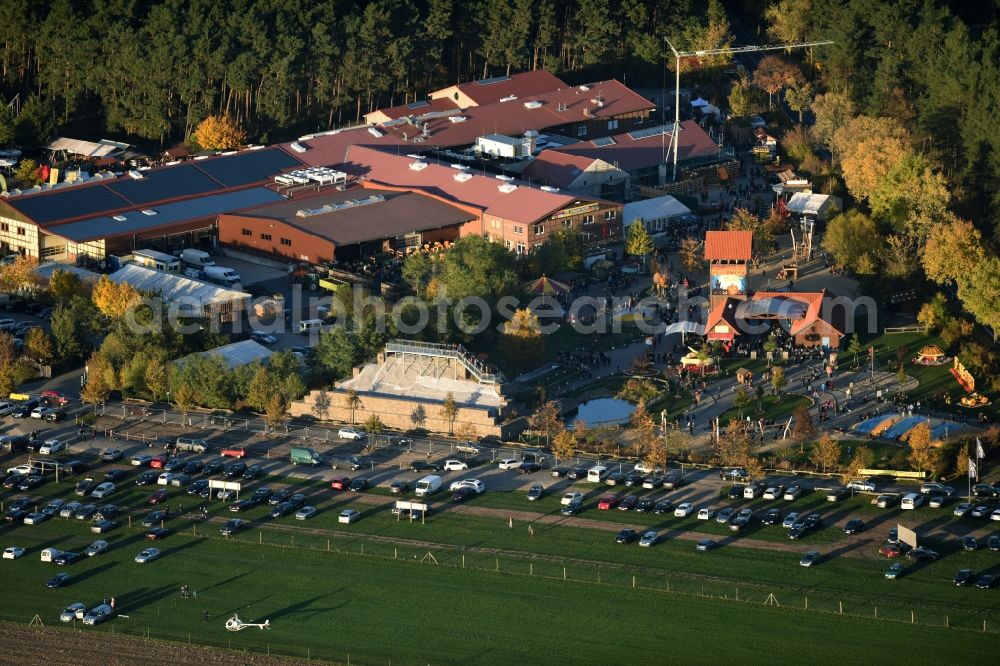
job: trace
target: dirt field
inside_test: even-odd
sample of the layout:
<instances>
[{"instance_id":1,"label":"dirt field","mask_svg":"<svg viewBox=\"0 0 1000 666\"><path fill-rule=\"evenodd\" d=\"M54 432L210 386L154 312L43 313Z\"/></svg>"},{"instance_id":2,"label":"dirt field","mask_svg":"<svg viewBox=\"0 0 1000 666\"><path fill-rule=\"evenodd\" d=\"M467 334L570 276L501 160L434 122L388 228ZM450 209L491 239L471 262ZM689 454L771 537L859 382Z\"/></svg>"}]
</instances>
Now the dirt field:
<instances>
[{"instance_id":1,"label":"dirt field","mask_svg":"<svg viewBox=\"0 0 1000 666\"><path fill-rule=\"evenodd\" d=\"M166 666L179 666L192 664L213 665L297 666L318 663L291 659L285 659L198 646L181 645L160 641L151 641L101 633L99 641L95 641L93 632L81 632L0 622L0 642L9 654L16 655L16 663L22 666L77 666L88 663L99 663L108 666L129 666L142 663L153 663ZM150 660L151 652L155 653L155 658Z\"/></svg>"}]
</instances>

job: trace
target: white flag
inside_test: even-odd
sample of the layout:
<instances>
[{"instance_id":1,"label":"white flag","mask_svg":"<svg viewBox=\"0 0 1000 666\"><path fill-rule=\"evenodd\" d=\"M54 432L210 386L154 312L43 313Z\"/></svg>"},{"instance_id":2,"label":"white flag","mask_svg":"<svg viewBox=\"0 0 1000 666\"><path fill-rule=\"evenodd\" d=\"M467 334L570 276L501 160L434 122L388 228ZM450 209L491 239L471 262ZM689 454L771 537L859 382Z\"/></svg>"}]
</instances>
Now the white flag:
<instances>
[{"instance_id":1,"label":"white flag","mask_svg":"<svg viewBox=\"0 0 1000 666\"><path fill-rule=\"evenodd\" d=\"M985 456L984 450L980 439L978 437L976 441L977 449L977 459L984 458Z\"/></svg>"},{"instance_id":2,"label":"white flag","mask_svg":"<svg viewBox=\"0 0 1000 666\"><path fill-rule=\"evenodd\" d=\"M978 481L978 476L977 469L975 461L970 458L969 461L969 478L976 478Z\"/></svg>"}]
</instances>

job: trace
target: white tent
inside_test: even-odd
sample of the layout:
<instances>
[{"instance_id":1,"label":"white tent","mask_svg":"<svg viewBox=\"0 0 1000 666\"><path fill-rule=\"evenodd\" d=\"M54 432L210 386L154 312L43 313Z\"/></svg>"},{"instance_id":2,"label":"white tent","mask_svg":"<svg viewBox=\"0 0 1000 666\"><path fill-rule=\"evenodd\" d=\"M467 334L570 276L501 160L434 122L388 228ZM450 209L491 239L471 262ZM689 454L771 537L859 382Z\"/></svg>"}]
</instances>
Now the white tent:
<instances>
[{"instance_id":1,"label":"white tent","mask_svg":"<svg viewBox=\"0 0 1000 666\"><path fill-rule=\"evenodd\" d=\"M822 220L827 218L833 212L841 209L839 198L829 195L815 193L797 192L788 201L787 208L791 214L812 216Z\"/></svg>"},{"instance_id":2,"label":"white tent","mask_svg":"<svg viewBox=\"0 0 1000 666\"><path fill-rule=\"evenodd\" d=\"M705 335L705 325L689 321L679 321L667 326L663 332L664 336L668 336L680 332L682 335L682 344L686 344L686 335L690 333L697 335Z\"/></svg>"},{"instance_id":3,"label":"white tent","mask_svg":"<svg viewBox=\"0 0 1000 666\"><path fill-rule=\"evenodd\" d=\"M700 97L690 102L691 106L696 108L708 106L709 102Z\"/></svg>"},{"instance_id":4,"label":"white tent","mask_svg":"<svg viewBox=\"0 0 1000 666\"><path fill-rule=\"evenodd\" d=\"M691 210L671 195L665 195L658 197L638 201L625 204L623 212L623 223L627 227L637 220L642 221L651 234L663 233L667 231L673 219L691 214Z\"/></svg>"}]
</instances>

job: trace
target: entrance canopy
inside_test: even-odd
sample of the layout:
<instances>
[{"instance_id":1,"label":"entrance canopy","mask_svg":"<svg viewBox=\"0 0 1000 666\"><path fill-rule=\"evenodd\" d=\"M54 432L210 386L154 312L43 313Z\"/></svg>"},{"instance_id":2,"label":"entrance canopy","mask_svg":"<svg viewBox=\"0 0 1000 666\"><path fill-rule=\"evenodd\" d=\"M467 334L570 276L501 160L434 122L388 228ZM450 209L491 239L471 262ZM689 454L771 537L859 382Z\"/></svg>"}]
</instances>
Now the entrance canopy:
<instances>
[{"instance_id":1,"label":"entrance canopy","mask_svg":"<svg viewBox=\"0 0 1000 666\"><path fill-rule=\"evenodd\" d=\"M736 309L736 318L743 319L760 318L801 320L806 316L807 305L801 301L778 297L770 297L754 300L741 302Z\"/></svg>"}]
</instances>

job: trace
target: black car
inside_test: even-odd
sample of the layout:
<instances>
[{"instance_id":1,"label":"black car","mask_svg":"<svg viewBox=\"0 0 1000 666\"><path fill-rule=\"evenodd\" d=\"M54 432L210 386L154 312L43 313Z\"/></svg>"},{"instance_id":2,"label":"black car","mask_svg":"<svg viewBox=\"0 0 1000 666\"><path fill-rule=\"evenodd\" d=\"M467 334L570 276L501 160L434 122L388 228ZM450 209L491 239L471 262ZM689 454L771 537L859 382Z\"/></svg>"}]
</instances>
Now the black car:
<instances>
[{"instance_id":1,"label":"black car","mask_svg":"<svg viewBox=\"0 0 1000 666\"><path fill-rule=\"evenodd\" d=\"M583 502L580 500L575 500L569 504L562 507L560 513L565 516L571 516L575 515L581 511L583 507Z\"/></svg>"},{"instance_id":2,"label":"black car","mask_svg":"<svg viewBox=\"0 0 1000 666\"><path fill-rule=\"evenodd\" d=\"M166 510L154 510L146 514L141 523L141 527L148 528L155 527L163 521L167 519L168 516Z\"/></svg>"},{"instance_id":3,"label":"black car","mask_svg":"<svg viewBox=\"0 0 1000 666\"><path fill-rule=\"evenodd\" d=\"M805 522L807 529L814 529L818 527L822 524L822 520L820 514L814 513L806 517Z\"/></svg>"},{"instance_id":4,"label":"black car","mask_svg":"<svg viewBox=\"0 0 1000 666\"><path fill-rule=\"evenodd\" d=\"M410 466L410 470L414 472L424 472L439 471L439 466L433 463L418 460L413 462Z\"/></svg>"},{"instance_id":5,"label":"black car","mask_svg":"<svg viewBox=\"0 0 1000 666\"><path fill-rule=\"evenodd\" d=\"M87 496L98 484L98 482L92 479L86 479L78 482L75 487L74 493L78 496Z\"/></svg>"},{"instance_id":6,"label":"black car","mask_svg":"<svg viewBox=\"0 0 1000 666\"><path fill-rule=\"evenodd\" d=\"M367 479L363 478L354 478L351 482L349 486L350 491L359 492L366 491L369 487L369 483Z\"/></svg>"},{"instance_id":7,"label":"black car","mask_svg":"<svg viewBox=\"0 0 1000 666\"><path fill-rule=\"evenodd\" d=\"M36 399L32 399L20 403L17 405L10 415L15 418L28 418L34 409L40 406L40 401Z\"/></svg>"},{"instance_id":8,"label":"black car","mask_svg":"<svg viewBox=\"0 0 1000 666\"><path fill-rule=\"evenodd\" d=\"M219 461L212 461L205 464L201 471L204 476L210 476L218 474L222 472L224 468L224 464Z\"/></svg>"},{"instance_id":9,"label":"black car","mask_svg":"<svg viewBox=\"0 0 1000 666\"><path fill-rule=\"evenodd\" d=\"M983 574L976 583L976 587L980 589L989 589L994 586L995 576L992 574Z\"/></svg>"},{"instance_id":10,"label":"black car","mask_svg":"<svg viewBox=\"0 0 1000 666\"><path fill-rule=\"evenodd\" d=\"M575 480L584 479L586 478L589 467L585 465L583 466L578 466L571 469L567 472L566 477Z\"/></svg>"},{"instance_id":11,"label":"black car","mask_svg":"<svg viewBox=\"0 0 1000 666\"><path fill-rule=\"evenodd\" d=\"M962 569L954 576L953 581L954 585L959 586L965 586L969 583L973 576L973 571L970 569Z\"/></svg>"},{"instance_id":12,"label":"black car","mask_svg":"<svg viewBox=\"0 0 1000 666\"><path fill-rule=\"evenodd\" d=\"M613 472L608 475L605 480L605 484L610 486L614 486L623 483L626 476L626 474L621 472Z\"/></svg>"},{"instance_id":13,"label":"black car","mask_svg":"<svg viewBox=\"0 0 1000 666\"><path fill-rule=\"evenodd\" d=\"M271 518L277 518L285 516L296 510L296 507L294 503L289 501L285 501L276 505L269 514Z\"/></svg>"},{"instance_id":14,"label":"black car","mask_svg":"<svg viewBox=\"0 0 1000 666\"><path fill-rule=\"evenodd\" d=\"M918 547L910 550L906 553L906 557L914 561L936 561L939 557L939 553L924 547Z\"/></svg>"},{"instance_id":15,"label":"black car","mask_svg":"<svg viewBox=\"0 0 1000 666\"><path fill-rule=\"evenodd\" d=\"M29 475L18 485L18 489L22 491L31 490L45 484L45 479L40 475Z\"/></svg>"},{"instance_id":16,"label":"black car","mask_svg":"<svg viewBox=\"0 0 1000 666\"><path fill-rule=\"evenodd\" d=\"M186 464L184 460L179 458L174 458L167 461L164 465L162 469L166 472L178 472L182 470Z\"/></svg>"},{"instance_id":17,"label":"black car","mask_svg":"<svg viewBox=\"0 0 1000 666\"><path fill-rule=\"evenodd\" d=\"M2 486L6 489L12 489L18 487L24 480L27 476L26 474L18 473L13 473L5 479Z\"/></svg>"},{"instance_id":18,"label":"black car","mask_svg":"<svg viewBox=\"0 0 1000 666\"><path fill-rule=\"evenodd\" d=\"M65 420L67 416L65 411L60 409L61 410L54 410L46 412L44 416L44 420L52 423L61 421Z\"/></svg>"},{"instance_id":19,"label":"black car","mask_svg":"<svg viewBox=\"0 0 1000 666\"><path fill-rule=\"evenodd\" d=\"M22 497L12 501L7 505L9 509L26 509L40 502L34 498L28 497Z\"/></svg>"},{"instance_id":20,"label":"black car","mask_svg":"<svg viewBox=\"0 0 1000 666\"><path fill-rule=\"evenodd\" d=\"M792 527L788 532L788 537L793 540L796 540L800 538L805 534L807 530L804 526Z\"/></svg>"},{"instance_id":21,"label":"black car","mask_svg":"<svg viewBox=\"0 0 1000 666\"><path fill-rule=\"evenodd\" d=\"M997 491L992 485L984 483L977 483L972 488L972 493L974 497L981 498L991 498L997 496Z\"/></svg>"},{"instance_id":22,"label":"black car","mask_svg":"<svg viewBox=\"0 0 1000 666\"><path fill-rule=\"evenodd\" d=\"M71 576L66 573L59 573L47 582L47 587L52 588L60 588L68 585L71 581Z\"/></svg>"},{"instance_id":23,"label":"black car","mask_svg":"<svg viewBox=\"0 0 1000 666\"><path fill-rule=\"evenodd\" d=\"M663 478L662 485L665 489L673 490L682 487L687 482L680 474L672 473L667 475Z\"/></svg>"},{"instance_id":24,"label":"black car","mask_svg":"<svg viewBox=\"0 0 1000 666\"><path fill-rule=\"evenodd\" d=\"M243 499L235 502L229 505L229 510L232 512L240 512L248 510L252 508L258 504L251 499Z\"/></svg>"},{"instance_id":25,"label":"black car","mask_svg":"<svg viewBox=\"0 0 1000 666\"><path fill-rule=\"evenodd\" d=\"M160 540L165 538L170 535L173 531L171 528L161 527L154 527L147 532L145 536L146 540Z\"/></svg>"},{"instance_id":26,"label":"black car","mask_svg":"<svg viewBox=\"0 0 1000 666\"><path fill-rule=\"evenodd\" d=\"M270 487L263 486L259 488L258 487L250 498L259 504L266 503L274 492Z\"/></svg>"},{"instance_id":27,"label":"black car","mask_svg":"<svg viewBox=\"0 0 1000 666\"><path fill-rule=\"evenodd\" d=\"M974 551L978 550L978 540L973 536L969 535L962 538L962 544L963 550L968 551Z\"/></svg>"},{"instance_id":28,"label":"black car","mask_svg":"<svg viewBox=\"0 0 1000 666\"><path fill-rule=\"evenodd\" d=\"M286 501L290 497L292 493L290 489L280 489L271 494L268 500L268 505L276 506Z\"/></svg>"},{"instance_id":29,"label":"black car","mask_svg":"<svg viewBox=\"0 0 1000 666\"><path fill-rule=\"evenodd\" d=\"M563 467L555 467L550 469L550 475L555 478L560 478L566 475L567 469Z\"/></svg>"},{"instance_id":30,"label":"black car","mask_svg":"<svg viewBox=\"0 0 1000 666\"><path fill-rule=\"evenodd\" d=\"M628 495L622 499L617 508L622 511L628 511L633 509L636 505L638 503L639 497L635 495Z\"/></svg>"},{"instance_id":31,"label":"black car","mask_svg":"<svg viewBox=\"0 0 1000 666\"><path fill-rule=\"evenodd\" d=\"M190 484L187 488L187 494L192 495L200 495L202 491L208 489L208 480L204 479L199 479Z\"/></svg>"},{"instance_id":32,"label":"black car","mask_svg":"<svg viewBox=\"0 0 1000 666\"><path fill-rule=\"evenodd\" d=\"M844 533L850 535L859 533L863 529L864 523L862 519L856 518L848 521L845 525L843 529Z\"/></svg>"},{"instance_id":33,"label":"black car","mask_svg":"<svg viewBox=\"0 0 1000 666\"><path fill-rule=\"evenodd\" d=\"M456 489L453 493L451 498L453 502L461 502L474 495L475 495L475 490L470 487L464 486Z\"/></svg>"},{"instance_id":34,"label":"black car","mask_svg":"<svg viewBox=\"0 0 1000 666\"><path fill-rule=\"evenodd\" d=\"M522 462L521 466L517 469L520 474L536 473L542 469L540 464L536 462Z\"/></svg>"},{"instance_id":35,"label":"black car","mask_svg":"<svg viewBox=\"0 0 1000 666\"><path fill-rule=\"evenodd\" d=\"M781 524L782 520L781 515L781 511L778 509L769 509L766 513L762 520L763 524L768 525L772 525Z\"/></svg>"},{"instance_id":36,"label":"black car","mask_svg":"<svg viewBox=\"0 0 1000 666\"><path fill-rule=\"evenodd\" d=\"M729 490L727 494L728 498L734 500L743 499L743 486L732 486Z\"/></svg>"},{"instance_id":37,"label":"black car","mask_svg":"<svg viewBox=\"0 0 1000 666\"><path fill-rule=\"evenodd\" d=\"M636 486L640 486L643 482L645 477L638 473L630 473L625 476L624 485L628 487Z\"/></svg>"},{"instance_id":38,"label":"black car","mask_svg":"<svg viewBox=\"0 0 1000 666\"><path fill-rule=\"evenodd\" d=\"M121 510L118 506L112 505L106 505L99 508L97 512L94 516L95 520L110 520L120 516Z\"/></svg>"},{"instance_id":39,"label":"black car","mask_svg":"<svg viewBox=\"0 0 1000 666\"><path fill-rule=\"evenodd\" d=\"M104 477L105 481L117 482L124 478L128 475L128 470L117 468L119 469L112 469L107 472Z\"/></svg>"},{"instance_id":40,"label":"black car","mask_svg":"<svg viewBox=\"0 0 1000 666\"><path fill-rule=\"evenodd\" d=\"M184 464L183 471L186 474L193 475L201 472L203 468L203 464L199 461L193 460L194 461L189 461Z\"/></svg>"},{"instance_id":41,"label":"black car","mask_svg":"<svg viewBox=\"0 0 1000 666\"><path fill-rule=\"evenodd\" d=\"M235 461L224 466L223 475L227 478L234 478L241 477L247 469L247 465L241 461Z\"/></svg>"},{"instance_id":42,"label":"black car","mask_svg":"<svg viewBox=\"0 0 1000 666\"><path fill-rule=\"evenodd\" d=\"M654 514L658 515L662 515L670 513L673 509L673 502L668 499L663 499L655 504L653 510Z\"/></svg>"},{"instance_id":43,"label":"black car","mask_svg":"<svg viewBox=\"0 0 1000 666\"><path fill-rule=\"evenodd\" d=\"M24 519L29 513L28 509L22 508L17 509L9 509L4 515L4 521L15 524L19 524L23 523Z\"/></svg>"},{"instance_id":44,"label":"black car","mask_svg":"<svg viewBox=\"0 0 1000 666\"><path fill-rule=\"evenodd\" d=\"M639 500L634 507L634 511L639 512L647 512L651 510L655 507L655 500L647 497Z\"/></svg>"},{"instance_id":45,"label":"black car","mask_svg":"<svg viewBox=\"0 0 1000 666\"><path fill-rule=\"evenodd\" d=\"M634 540L636 536L636 530L629 528L624 528L618 532L615 538L615 542L621 544L627 544Z\"/></svg>"},{"instance_id":46,"label":"black car","mask_svg":"<svg viewBox=\"0 0 1000 666\"><path fill-rule=\"evenodd\" d=\"M258 478L263 475L264 470L262 466L258 464L248 466L243 473L243 478L249 480L253 480Z\"/></svg>"},{"instance_id":47,"label":"black car","mask_svg":"<svg viewBox=\"0 0 1000 666\"><path fill-rule=\"evenodd\" d=\"M136 478L135 483L136 485L143 486L156 483L159 476L158 470L148 470L143 472Z\"/></svg>"}]
</instances>

